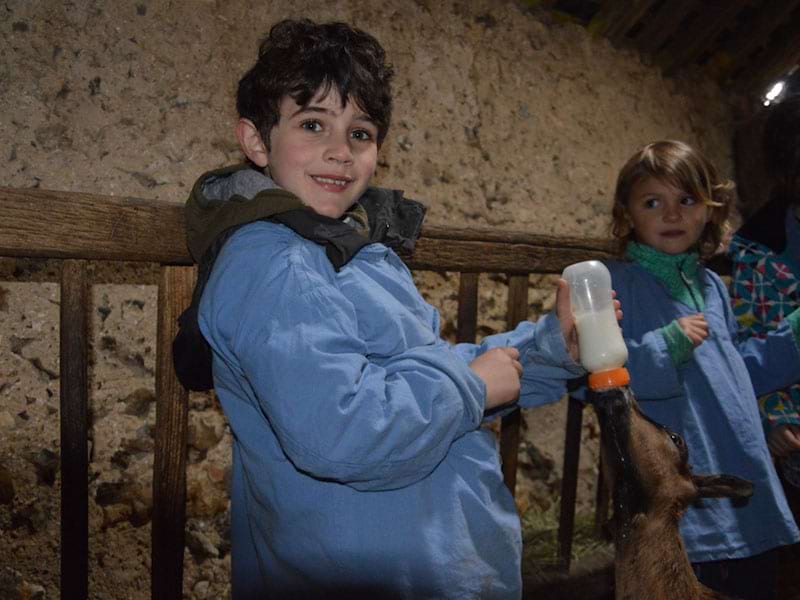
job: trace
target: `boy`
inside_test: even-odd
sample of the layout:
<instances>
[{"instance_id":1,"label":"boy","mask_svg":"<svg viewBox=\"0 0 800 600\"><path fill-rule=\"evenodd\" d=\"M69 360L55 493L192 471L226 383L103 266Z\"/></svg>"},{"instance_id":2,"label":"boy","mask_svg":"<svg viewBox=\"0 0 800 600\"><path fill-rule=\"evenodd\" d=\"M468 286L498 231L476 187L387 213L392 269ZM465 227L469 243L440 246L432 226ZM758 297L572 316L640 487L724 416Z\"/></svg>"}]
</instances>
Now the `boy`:
<instances>
[{"instance_id":1,"label":"boy","mask_svg":"<svg viewBox=\"0 0 800 600\"><path fill-rule=\"evenodd\" d=\"M483 344L450 346L439 337L439 314L421 298L405 265L388 246L410 249L419 232L424 209L397 193L368 187L390 119L392 71L379 44L372 36L341 23L320 25L305 20L278 22L260 47L258 63L239 81L237 139L252 168L220 170L200 178L188 203L188 246L211 272L199 306L199 327L213 350L214 385L234 435L232 495L233 600L273 598L516 598L520 596L521 529L512 496L502 482L494 434L479 427L485 412L516 401L528 407L556 401L565 393L564 380L581 374L568 295L560 286L555 315L485 340Z\"/></svg>"}]
</instances>

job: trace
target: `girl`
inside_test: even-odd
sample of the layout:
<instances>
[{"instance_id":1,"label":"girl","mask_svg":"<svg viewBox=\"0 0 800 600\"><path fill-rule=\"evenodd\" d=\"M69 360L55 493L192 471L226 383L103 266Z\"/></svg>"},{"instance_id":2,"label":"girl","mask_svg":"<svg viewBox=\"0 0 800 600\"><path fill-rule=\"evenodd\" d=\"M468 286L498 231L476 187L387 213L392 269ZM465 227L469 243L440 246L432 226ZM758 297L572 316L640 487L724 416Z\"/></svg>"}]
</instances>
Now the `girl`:
<instances>
[{"instance_id":1,"label":"girl","mask_svg":"<svg viewBox=\"0 0 800 600\"><path fill-rule=\"evenodd\" d=\"M619 173L614 200L612 230L625 260L608 264L617 295L627 310L621 327L628 346L632 388L645 414L684 436L694 471L700 473L731 473L752 481L756 492L746 507L722 499L689 509L682 521L681 530L690 560L701 583L744 600L775 598L776 562L768 550L797 541L800 537L773 467L760 423L756 395L800 379L800 315L794 314L766 339L737 344L735 340L736 325L726 288L718 276L700 264L718 248L733 194L733 184L720 179L714 167L697 151L678 141L662 141L647 145L632 156Z\"/></svg>"}]
</instances>

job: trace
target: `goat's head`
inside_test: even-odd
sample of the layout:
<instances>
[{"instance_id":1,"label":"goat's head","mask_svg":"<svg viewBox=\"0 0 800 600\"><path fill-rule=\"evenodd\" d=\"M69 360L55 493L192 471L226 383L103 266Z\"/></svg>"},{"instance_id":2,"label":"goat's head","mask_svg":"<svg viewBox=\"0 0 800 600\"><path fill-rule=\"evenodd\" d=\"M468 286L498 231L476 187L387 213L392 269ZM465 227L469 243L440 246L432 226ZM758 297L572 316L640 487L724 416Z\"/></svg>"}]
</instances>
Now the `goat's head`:
<instances>
[{"instance_id":1,"label":"goat's head","mask_svg":"<svg viewBox=\"0 0 800 600\"><path fill-rule=\"evenodd\" d=\"M750 482L731 475L692 475L688 460L688 451L683 439L679 435L656 423L642 413L630 389L623 387L590 393L601 426L603 459L606 467L608 485L612 489L615 501L615 519L617 527L630 523L639 515L657 514L677 521L690 504L702 498L730 498L744 501L752 495L753 487Z\"/></svg>"}]
</instances>

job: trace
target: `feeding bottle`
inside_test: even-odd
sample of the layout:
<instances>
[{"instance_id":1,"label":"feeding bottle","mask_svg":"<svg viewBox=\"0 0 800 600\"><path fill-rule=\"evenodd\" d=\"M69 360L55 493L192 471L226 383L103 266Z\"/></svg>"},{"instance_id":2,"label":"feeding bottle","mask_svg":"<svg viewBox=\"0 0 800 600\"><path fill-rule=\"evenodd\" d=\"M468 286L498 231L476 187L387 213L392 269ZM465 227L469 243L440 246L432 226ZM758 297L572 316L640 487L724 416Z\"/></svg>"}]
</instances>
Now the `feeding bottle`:
<instances>
[{"instance_id":1,"label":"feeding bottle","mask_svg":"<svg viewBox=\"0 0 800 600\"><path fill-rule=\"evenodd\" d=\"M562 278L566 280L570 287L570 297L578 335L581 365L590 373L588 384L592 390L606 389L630 384L630 376L624 367L628 354L616 316L611 285L611 276L606 266L600 261L593 260L576 263L569 266L563 271Z\"/></svg>"}]
</instances>

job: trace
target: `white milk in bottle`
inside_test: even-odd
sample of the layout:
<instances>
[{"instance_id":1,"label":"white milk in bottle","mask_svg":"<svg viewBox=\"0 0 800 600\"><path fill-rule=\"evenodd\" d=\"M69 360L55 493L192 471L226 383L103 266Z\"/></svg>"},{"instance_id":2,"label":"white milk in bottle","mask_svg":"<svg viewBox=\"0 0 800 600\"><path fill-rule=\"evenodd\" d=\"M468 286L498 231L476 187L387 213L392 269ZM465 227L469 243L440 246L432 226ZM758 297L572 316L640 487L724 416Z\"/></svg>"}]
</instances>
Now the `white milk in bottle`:
<instances>
[{"instance_id":1,"label":"white milk in bottle","mask_svg":"<svg viewBox=\"0 0 800 600\"><path fill-rule=\"evenodd\" d=\"M626 385L629 381L629 375L623 367L627 360L628 354L616 316L612 294L610 273L603 263L593 260L577 263L569 266L563 271L562 278L568 282L570 287L570 296L579 340L580 360L583 367L590 373L589 386L593 389Z\"/></svg>"}]
</instances>

